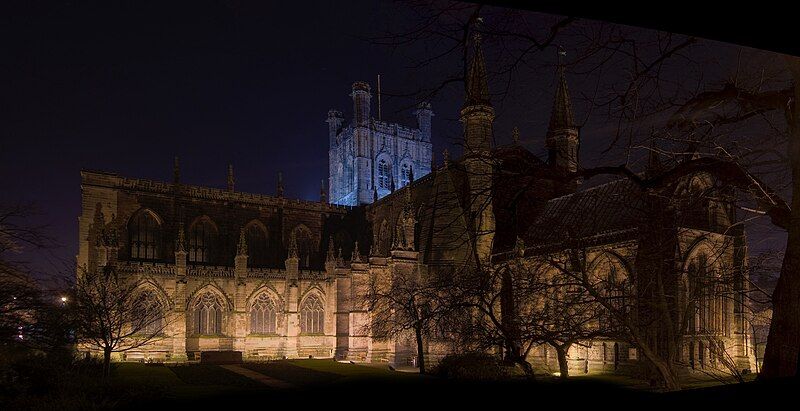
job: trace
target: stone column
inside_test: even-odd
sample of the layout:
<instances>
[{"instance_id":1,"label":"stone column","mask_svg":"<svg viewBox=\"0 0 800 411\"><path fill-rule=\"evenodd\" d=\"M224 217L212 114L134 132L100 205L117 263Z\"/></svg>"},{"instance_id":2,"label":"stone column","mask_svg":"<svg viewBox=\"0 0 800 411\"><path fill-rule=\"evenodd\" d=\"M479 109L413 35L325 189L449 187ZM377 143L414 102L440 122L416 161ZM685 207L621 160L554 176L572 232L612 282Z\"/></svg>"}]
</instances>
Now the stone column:
<instances>
[{"instance_id":1,"label":"stone column","mask_svg":"<svg viewBox=\"0 0 800 411\"><path fill-rule=\"evenodd\" d=\"M186 302L187 253L185 249L184 230L180 227L176 244L175 259L175 284L173 300L172 321L171 327L172 331L172 344L173 346L172 359L176 361L187 361L186 348L186 325L187 321L186 314Z\"/></svg>"},{"instance_id":2,"label":"stone column","mask_svg":"<svg viewBox=\"0 0 800 411\"><path fill-rule=\"evenodd\" d=\"M246 351L247 319L246 311L247 287L247 268L248 252L244 228L240 232L239 242L237 249L237 254L234 259L234 273L236 286L236 290L234 298L234 311L233 315L234 329L234 350L242 352L244 357Z\"/></svg>"}]
</instances>

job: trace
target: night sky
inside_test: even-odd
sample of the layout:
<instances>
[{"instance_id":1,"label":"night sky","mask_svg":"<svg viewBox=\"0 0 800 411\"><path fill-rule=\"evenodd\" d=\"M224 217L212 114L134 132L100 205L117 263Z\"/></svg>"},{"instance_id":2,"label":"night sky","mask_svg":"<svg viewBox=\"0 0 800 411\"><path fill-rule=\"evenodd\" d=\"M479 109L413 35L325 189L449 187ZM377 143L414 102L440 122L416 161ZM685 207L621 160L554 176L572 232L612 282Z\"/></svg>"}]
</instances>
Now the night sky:
<instances>
[{"instance_id":1,"label":"night sky","mask_svg":"<svg viewBox=\"0 0 800 411\"><path fill-rule=\"evenodd\" d=\"M49 224L48 232L60 246L30 255L36 271L51 272L77 253L77 218L80 212L80 169L113 171L125 176L171 181L173 156L180 156L182 182L224 188L228 163L234 164L237 191L274 194L277 171L283 171L287 198L319 199L320 180L327 177L327 110L341 109L347 119L352 115L352 102L348 96L352 82L363 79L374 85L379 73L386 93L412 93L429 80L429 71L411 68L405 55L363 39L381 31L388 22L403 22L404 6L387 1L307 2L265 2L260 5L233 1L225 2L192 2L191 7L139 1L107 6L77 2L61 2L44 6L13 4L13 10L0 10L0 202L7 204L32 204L40 211L34 222ZM499 142L510 140L511 127L520 126L525 146L540 154L554 86L554 71L545 71L522 82L528 88L509 98L509 107L499 107L494 137ZM432 101L434 111L433 142L437 159L446 146L453 153L462 128L456 118L462 100L458 93L445 93ZM409 99L384 99L383 119L413 125ZM583 139L581 157L590 161L602 138ZM578 94L582 85L576 81L570 85Z\"/></svg>"}]
</instances>

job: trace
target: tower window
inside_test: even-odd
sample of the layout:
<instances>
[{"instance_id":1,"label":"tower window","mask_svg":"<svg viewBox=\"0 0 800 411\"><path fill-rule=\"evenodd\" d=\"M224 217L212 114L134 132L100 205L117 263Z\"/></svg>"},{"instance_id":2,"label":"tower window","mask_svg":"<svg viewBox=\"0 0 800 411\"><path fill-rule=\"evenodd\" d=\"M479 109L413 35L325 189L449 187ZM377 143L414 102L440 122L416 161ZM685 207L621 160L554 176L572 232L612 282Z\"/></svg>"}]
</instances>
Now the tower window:
<instances>
[{"instance_id":1,"label":"tower window","mask_svg":"<svg viewBox=\"0 0 800 411\"><path fill-rule=\"evenodd\" d=\"M388 163L384 160L380 160L378 167L378 187L384 189L390 189L390 167Z\"/></svg>"},{"instance_id":2,"label":"tower window","mask_svg":"<svg viewBox=\"0 0 800 411\"><path fill-rule=\"evenodd\" d=\"M410 183L411 175L411 168L408 164L404 164L401 169L401 177L400 186L403 187L409 184Z\"/></svg>"}]
</instances>

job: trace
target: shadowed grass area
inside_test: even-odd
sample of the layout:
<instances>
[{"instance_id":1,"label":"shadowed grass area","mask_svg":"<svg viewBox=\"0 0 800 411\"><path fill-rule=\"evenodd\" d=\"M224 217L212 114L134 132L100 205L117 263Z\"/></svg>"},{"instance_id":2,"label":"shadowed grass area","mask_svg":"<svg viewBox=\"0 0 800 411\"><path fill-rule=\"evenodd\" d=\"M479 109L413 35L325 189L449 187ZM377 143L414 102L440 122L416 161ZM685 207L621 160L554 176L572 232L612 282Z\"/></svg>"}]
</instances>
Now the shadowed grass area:
<instances>
[{"instance_id":1,"label":"shadowed grass area","mask_svg":"<svg viewBox=\"0 0 800 411\"><path fill-rule=\"evenodd\" d=\"M119 363L114 366L112 383L117 396L125 398L124 405L120 408L129 409L135 409L140 404L152 403L164 400L183 402L201 401L205 399L221 398L252 393L262 390L269 390L264 385L243 376L229 371L215 365L191 364L174 366L150 365L135 363Z\"/></svg>"},{"instance_id":2,"label":"shadowed grass area","mask_svg":"<svg viewBox=\"0 0 800 411\"><path fill-rule=\"evenodd\" d=\"M243 367L273 378L287 382L298 387L314 386L333 382L342 377L338 374L323 370L315 369L301 366L289 361L271 361L273 362L255 363L243 363ZM305 360L309 362L314 360Z\"/></svg>"},{"instance_id":3,"label":"shadowed grass area","mask_svg":"<svg viewBox=\"0 0 800 411\"><path fill-rule=\"evenodd\" d=\"M264 388L263 384L215 365L201 364L194 364L190 365L177 366L171 367L171 371L179 377L182 381L192 385L210 385L233 386L243 388Z\"/></svg>"},{"instance_id":4,"label":"shadowed grass area","mask_svg":"<svg viewBox=\"0 0 800 411\"><path fill-rule=\"evenodd\" d=\"M261 363L245 363L243 366L252 370L274 378L286 381L300 388L328 384L337 384L355 381L386 382L412 381L423 377L417 374L392 371L387 368L356 364L342 363L328 359L304 359L302 360L284 360Z\"/></svg>"}]
</instances>

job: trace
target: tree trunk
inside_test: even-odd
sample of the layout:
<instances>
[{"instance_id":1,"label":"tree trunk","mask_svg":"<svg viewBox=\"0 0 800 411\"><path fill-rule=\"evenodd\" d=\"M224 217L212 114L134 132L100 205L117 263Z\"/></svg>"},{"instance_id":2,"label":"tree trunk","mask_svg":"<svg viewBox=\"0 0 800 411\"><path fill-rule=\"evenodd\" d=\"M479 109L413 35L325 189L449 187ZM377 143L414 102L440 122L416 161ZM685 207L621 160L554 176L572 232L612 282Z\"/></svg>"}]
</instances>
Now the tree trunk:
<instances>
[{"instance_id":1,"label":"tree trunk","mask_svg":"<svg viewBox=\"0 0 800 411\"><path fill-rule=\"evenodd\" d=\"M102 377L103 383L107 384L110 380L111 356L111 351L112 353L111 347L104 347L103 352L104 355L103 360L103 370Z\"/></svg>"},{"instance_id":2,"label":"tree trunk","mask_svg":"<svg viewBox=\"0 0 800 411\"><path fill-rule=\"evenodd\" d=\"M415 332L417 348L418 363L419 369L419 374L426 374L425 365L423 341L422 328L419 324L413 328L415 328Z\"/></svg>"},{"instance_id":3,"label":"tree trunk","mask_svg":"<svg viewBox=\"0 0 800 411\"><path fill-rule=\"evenodd\" d=\"M569 348L569 345L553 345L556 351L558 360L560 377L562 379L567 379L569 376L569 367L567 359L567 352Z\"/></svg>"},{"instance_id":4,"label":"tree trunk","mask_svg":"<svg viewBox=\"0 0 800 411\"><path fill-rule=\"evenodd\" d=\"M800 345L800 273L800 123L800 106L797 102L800 97L800 59L787 56L789 67L794 79L794 101L787 114L787 120L789 127L788 157L790 162L792 174L792 197L790 219L786 249L780 275L772 297L773 313L760 378L771 378L796 376L800 370L798 366Z\"/></svg>"}]
</instances>

